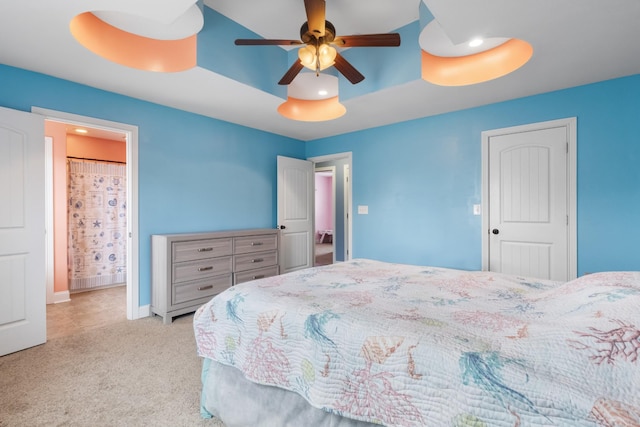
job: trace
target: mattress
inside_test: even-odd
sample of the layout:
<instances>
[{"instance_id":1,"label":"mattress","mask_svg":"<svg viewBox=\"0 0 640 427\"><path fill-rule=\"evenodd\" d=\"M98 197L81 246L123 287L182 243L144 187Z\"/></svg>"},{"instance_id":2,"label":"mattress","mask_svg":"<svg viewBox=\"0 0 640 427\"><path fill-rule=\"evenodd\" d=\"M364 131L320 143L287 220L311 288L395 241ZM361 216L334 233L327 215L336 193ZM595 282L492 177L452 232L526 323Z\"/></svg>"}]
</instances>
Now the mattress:
<instances>
[{"instance_id":1,"label":"mattress","mask_svg":"<svg viewBox=\"0 0 640 427\"><path fill-rule=\"evenodd\" d=\"M397 264L362 259L289 273L232 287L201 307L193 318L198 354L207 360L206 368L224 366L250 383L289 393L311 408L349 420L392 426L543 426L640 426L640 272L611 272L592 274L564 283L491 273ZM219 408L242 412L211 397L211 385L207 385L208 370L203 370L203 415L217 415L227 423ZM272 411L285 416L284 408ZM300 405L290 405L293 412Z\"/></svg>"}]
</instances>

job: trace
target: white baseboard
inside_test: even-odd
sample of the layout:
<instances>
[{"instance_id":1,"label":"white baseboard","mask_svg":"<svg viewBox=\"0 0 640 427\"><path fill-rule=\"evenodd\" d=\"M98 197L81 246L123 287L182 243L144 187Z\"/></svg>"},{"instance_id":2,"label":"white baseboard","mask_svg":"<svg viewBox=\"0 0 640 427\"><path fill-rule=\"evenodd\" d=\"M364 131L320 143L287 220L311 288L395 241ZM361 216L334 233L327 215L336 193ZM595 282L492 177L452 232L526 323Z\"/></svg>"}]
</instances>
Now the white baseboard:
<instances>
[{"instance_id":1,"label":"white baseboard","mask_svg":"<svg viewBox=\"0 0 640 427\"><path fill-rule=\"evenodd\" d=\"M138 307L138 318L140 318L149 317L151 314L150 307L149 303L148 305Z\"/></svg>"},{"instance_id":2,"label":"white baseboard","mask_svg":"<svg viewBox=\"0 0 640 427\"><path fill-rule=\"evenodd\" d=\"M58 292L54 292L53 296L53 300L52 303L54 304L66 302L70 301L70 294L68 290L64 291Z\"/></svg>"}]
</instances>

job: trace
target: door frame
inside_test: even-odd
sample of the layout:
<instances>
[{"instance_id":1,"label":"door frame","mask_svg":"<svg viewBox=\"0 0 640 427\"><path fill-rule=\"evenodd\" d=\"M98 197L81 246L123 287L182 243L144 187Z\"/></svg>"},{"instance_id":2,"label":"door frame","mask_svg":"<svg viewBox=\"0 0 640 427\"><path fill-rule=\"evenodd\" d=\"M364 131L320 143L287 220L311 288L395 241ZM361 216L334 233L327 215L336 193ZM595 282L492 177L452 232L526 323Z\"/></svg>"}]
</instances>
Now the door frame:
<instances>
[{"instance_id":1,"label":"door frame","mask_svg":"<svg viewBox=\"0 0 640 427\"><path fill-rule=\"evenodd\" d=\"M57 303L54 288L54 241L53 200L53 138L45 135L45 156L44 160L45 164L45 229L46 234L45 249L46 297L46 304ZM68 294L62 300L68 300Z\"/></svg>"},{"instance_id":2,"label":"door frame","mask_svg":"<svg viewBox=\"0 0 640 427\"><path fill-rule=\"evenodd\" d=\"M79 126L83 126L124 133L126 137L126 162L127 184L127 226L128 230L127 257L126 308L127 319L133 320L149 316L149 308L140 309L139 304L139 245L138 202L138 127L133 125L105 120L37 107L32 107L31 112L42 116L44 120L49 120ZM47 287L52 289L47 289L47 294L53 295L53 283L47 282ZM47 243L47 250L52 254L53 249L52 238ZM47 189L51 184L52 176L45 176ZM47 264L46 271L50 271L53 267ZM52 210L52 206L47 207Z\"/></svg>"},{"instance_id":3,"label":"door frame","mask_svg":"<svg viewBox=\"0 0 640 427\"><path fill-rule=\"evenodd\" d=\"M347 260L351 259L351 248L350 244L351 240L351 224L350 220L352 216L351 215L351 174L350 167L351 163L348 164L344 164L343 171L344 180L343 184L344 188L344 204L345 208L344 217L345 231L344 235L348 237L349 246L344 245L344 259Z\"/></svg>"},{"instance_id":4,"label":"door frame","mask_svg":"<svg viewBox=\"0 0 640 427\"><path fill-rule=\"evenodd\" d=\"M353 216L351 211L352 207L352 196L353 180L352 151L319 156L308 157L307 160L314 162L314 171L315 169L315 164L318 163L330 161L347 159L347 165L349 169L349 188L348 195L345 194L345 217L345 228L347 232L343 233L345 241L344 243L344 247L347 252L344 260L351 260L353 252L352 249L352 220ZM335 250L334 252L334 261L335 259ZM336 237L334 231L334 239Z\"/></svg>"},{"instance_id":5,"label":"door frame","mask_svg":"<svg viewBox=\"0 0 640 427\"><path fill-rule=\"evenodd\" d=\"M314 162L314 173L325 172L331 172L332 183L331 184L332 210L331 214L332 220L333 233L332 240L332 263L336 263L336 254L335 249L336 245L335 238L336 210L336 166L330 166L316 167ZM314 231L315 233L316 219L315 210L316 206L314 197L314 220L313 218ZM313 251L314 261L314 267L316 255L314 246L314 253ZM315 242L315 235L314 237L314 244ZM315 184L314 187L315 190Z\"/></svg>"},{"instance_id":6,"label":"door frame","mask_svg":"<svg viewBox=\"0 0 640 427\"><path fill-rule=\"evenodd\" d=\"M577 278L577 117L567 118L484 131L481 133L482 157L481 210L482 256L482 271L489 271L489 246L490 242L489 235L490 222L489 199L489 138L496 136L528 132L552 128L565 127L567 134L567 163L566 167L567 179L567 199L568 241L567 266L570 280Z\"/></svg>"}]
</instances>

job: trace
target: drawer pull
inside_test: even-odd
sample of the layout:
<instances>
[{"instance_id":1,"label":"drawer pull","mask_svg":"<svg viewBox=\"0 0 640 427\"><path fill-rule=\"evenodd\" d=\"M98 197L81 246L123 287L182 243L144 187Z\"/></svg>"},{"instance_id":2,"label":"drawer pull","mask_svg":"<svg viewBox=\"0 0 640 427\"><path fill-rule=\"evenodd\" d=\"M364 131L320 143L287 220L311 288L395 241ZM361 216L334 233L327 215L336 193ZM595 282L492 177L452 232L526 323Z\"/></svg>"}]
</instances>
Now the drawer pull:
<instances>
[{"instance_id":1,"label":"drawer pull","mask_svg":"<svg viewBox=\"0 0 640 427\"><path fill-rule=\"evenodd\" d=\"M253 276L254 281L256 279L260 279L265 277L265 275L263 274L261 275L257 275Z\"/></svg>"},{"instance_id":2,"label":"drawer pull","mask_svg":"<svg viewBox=\"0 0 640 427\"><path fill-rule=\"evenodd\" d=\"M213 247L208 247L206 248L200 248L196 251L201 252L208 252L213 250Z\"/></svg>"},{"instance_id":3,"label":"drawer pull","mask_svg":"<svg viewBox=\"0 0 640 427\"><path fill-rule=\"evenodd\" d=\"M213 285L207 285L209 286L204 286L198 287L198 290L201 291L211 289L213 288Z\"/></svg>"},{"instance_id":4,"label":"drawer pull","mask_svg":"<svg viewBox=\"0 0 640 427\"><path fill-rule=\"evenodd\" d=\"M257 263L262 262L265 260L262 258L255 258L257 259L252 259L252 263Z\"/></svg>"},{"instance_id":5,"label":"drawer pull","mask_svg":"<svg viewBox=\"0 0 640 427\"><path fill-rule=\"evenodd\" d=\"M198 268L198 270L199 272L208 271L213 269L213 266L209 266L205 267L202 267Z\"/></svg>"},{"instance_id":6,"label":"drawer pull","mask_svg":"<svg viewBox=\"0 0 640 427\"><path fill-rule=\"evenodd\" d=\"M263 242L253 242L252 241L251 246L259 246L263 245Z\"/></svg>"}]
</instances>

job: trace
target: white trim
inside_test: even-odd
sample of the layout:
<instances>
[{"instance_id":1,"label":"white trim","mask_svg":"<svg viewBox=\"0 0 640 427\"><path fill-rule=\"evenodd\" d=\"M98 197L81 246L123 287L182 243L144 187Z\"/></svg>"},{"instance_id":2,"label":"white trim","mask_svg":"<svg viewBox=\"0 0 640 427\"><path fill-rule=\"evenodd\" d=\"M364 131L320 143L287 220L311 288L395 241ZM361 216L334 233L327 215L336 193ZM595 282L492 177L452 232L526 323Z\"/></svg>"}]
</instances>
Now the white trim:
<instances>
[{"instance_id":1,"label":"white trim","mask_svg":"<svg viewBox=\"0 0 640 427\"><path fill-rule=\"evenodd\" d=\"M146 306L142 306L138 307L138 314L137 312L138 317L136 318L141 318L148 317L152 315L150 308L150 305L144 305Z\"/></svg>"},{"instance_id":2,"label":"white trim","mask_svg":"<svg viewBox=\"0 0 640 427\"><path fill-rule=\"evenodd\" d=\"M51 303L56 304L70 301L70 293L68 290L66 291L57 292L53 293L53 294ZM47 299L47 303L49 304L49 302Z\"/></svg>"},{"instance_id":3,"label":"white trim","mask_svg":"<svg viewBox=\"0 0 640 427\"><path fill-rule=\"evenodd\" d=\"M343 184L344 188L344 219L345 227L348 228L347 232L345 234L348 238L349 245L344 245L344 260L351 260L351 252L352 230L350 225L351 211L351 182L350 165L346 163L343 167L343 174L344 180Z\"/></svg>"},{"instance_id":4,"label":"white trim","mask_svg":"<svg viewBox=\"0 0 640 427\"><path fill-rule=\"evenodd\" d=\"M565 127L567 132L568 153L567 158L567 201L568 227L568 252L567 256L569 281L577 277L577 121L576 117L567 118L499 129L483 131L481 135L482 150L482 183L481 191L482 217L481 221L482 245L482 271L488 271L489 265L489 200L488 196L489 192L489 141L490 137L501 135L533 131L551 128Z\"/></svg>"},{"instance_id":5,"label":"white trim","mask_svg":"<svg viewBox=\"0 0 640 427\"><path fill-rule=\"evenodd\" d=\"M133 125L115 122L37 107L32 107L32 113L42 115L45 120L49 120L97 128L106 130L122 132L126 134L127 201L127 219L129 240L127 247L127 319L134 320L140 318L139 299L139 244L138 221L138 127Z\"/></svg>"},{"instance_id":6,"label":"white trim","mask_svg":"<svg viewBox=\"0 0 640 427\"><path fill-rule=\"evenodd\" d=\"M45 136L44 142L45 146L44 152L45 154L45 236L45 258L46 304L51 304L57 302L54 295L54 264L53 249L54 245L53 236L54 236L53 207L53 138Z\"/></svg>"},{"instance_id":7,"label":"white trim","mask_svg":"<svg viewBox=\"0 0 640 427\"><path fill-rule=\"evenodd\" d=\"M346 158L350 173L350 189L353 189L353 177L352 152L343 152L327 155L306 158L314 163L314 164L329 161L345 159ZM345 237L345 238L348 248L349 259L351 259L353 255L352 244L353 241L352 234L353 215L349 212L348 222L346 222L349 232ZM349 191L348 200L348 206L352 207L352 191ZM334 258L335 256L335 250L334 252Z\"/></svg>"}]
</instances>

